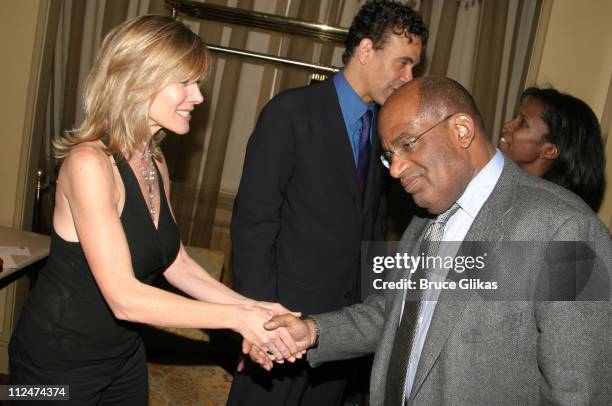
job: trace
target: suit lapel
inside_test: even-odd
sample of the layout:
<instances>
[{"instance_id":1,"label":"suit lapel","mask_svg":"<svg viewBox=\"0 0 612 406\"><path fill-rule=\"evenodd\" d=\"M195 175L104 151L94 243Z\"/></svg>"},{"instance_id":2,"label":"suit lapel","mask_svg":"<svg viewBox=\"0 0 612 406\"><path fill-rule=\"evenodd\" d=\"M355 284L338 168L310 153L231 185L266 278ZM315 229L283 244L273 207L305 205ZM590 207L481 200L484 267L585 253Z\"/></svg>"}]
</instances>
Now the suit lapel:
<instances>
[{"instance_id":1,"label":"suit lapel","mask_svg":"<svg viewBox=\"0 0 612 406\"><path fill-rule=\"evenodd\" d=\"M385 389L391 354L399 325L402 306L404 300L403 291L398 289L388 294L392 296L386 302L390 309L386 316L383 333L375 355L371 379L371 404L383 404L384 400ZM418 248L423 231L430 219L415 216L401 238L396 251L399 253L406 253L413 255ZM394 273L385 278L388 280L398 280L402 277L408 277L408 274L402 274Z\"/></svg>"},{"instance_id":2,"label":"suit lapel","mask_svg":"<svg viewBox=\"0 0 612 406\"><path fill-rule=\"evenodd\" d=\"M337 166L340 176L345 179L352 195L360 201L360 195L355 164L351 146L339 103L338 95L332 80L328 79L322 85L321 109L320 116L325 130L327 134L325 137L326 149L335 165Z\"/></svg>"},{"instance_id":3,"label":"suit lapel","mask_svg":"<svg viewBox=\"0 0 612 406\"><path fill-rule=\"evenodd\" d=\"M364 195L363 208L363 213L366 213L370 206L376 201L380 199L382 178L381 173L382 171L386 170L383 166L379 158L382 153L382 148L376 127L374 126L372 133L372 145L368 173ZM377 123L376 119L374 125L378 124Z\"/></svg>"},{"instance_id":4,"label":"suit lapel","mask_svg":"<svg viewBox=\"0 0 612 406\"><path fill-rule=\"evenodd\" d=\"M450 334L465 308L468 301L474 299L475 292L469 290L453 289L442 291L434 312L427 335L416 373L411 397L415 396L440 354ZM507 223L511 218L507 215L512 211L513 191L514 182L519 174L520 169L506 158L503 171L494 189L474 220L466 236L464 241L489 241L499 244L503 236L504 230L508 230ZM470 250L470 244L463 243L459 249L457 255L474 255ZM450 270L447 279L457 281L463 277L459 273Z\"/></svg>"}]
</instances>

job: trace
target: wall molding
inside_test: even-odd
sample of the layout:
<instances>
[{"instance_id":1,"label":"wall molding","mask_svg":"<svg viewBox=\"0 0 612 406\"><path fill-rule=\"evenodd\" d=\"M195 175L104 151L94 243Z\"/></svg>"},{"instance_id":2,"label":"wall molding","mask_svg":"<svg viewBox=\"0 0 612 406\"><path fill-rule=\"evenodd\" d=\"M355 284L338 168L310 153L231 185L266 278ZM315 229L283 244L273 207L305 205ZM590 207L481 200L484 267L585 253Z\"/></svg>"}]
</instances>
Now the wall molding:
<instances>
[{"instance_id":1,"label":"wall molding","mask_svg":"<svg viewBox=\"0 0 612 406\"><path fill-rule=\"evenodd\" d=\"M33 214L36 181L44 129L51 70L46 68L50 66L53 60L57 26L61 8L61 3L50 0L40 0L37 19L31 67L29 78L27 100L19 164L16 199L13 214L13 227L21 229L31 229Z\"/></svg>"},{"instance_id":2,"label":"wall molding","mask_svg":"<svg viewBox=\"0 0 612 406\"><path fill-rule=\"evenodd\" d=\"M601 122L601 129L603 138L605 144L608 139L609 133L612 132L612 74L611 72L610 79L607 94L605 99L604 108L602 113Z\"/></svg>"},{"instance_id":3,"label":"wall molding","mask_svg":"<svg viewBox=\"0 0 612 406\"><path fill-rule=\"evenodd\" d=\"M525 82L525 87L535 86L537 81L545 45L552 8L553 4L553 0L541 0L541 4L539 10L538 21L536 25L536 31L534 36L530 61Z\"/></svg>"}]
</instances>

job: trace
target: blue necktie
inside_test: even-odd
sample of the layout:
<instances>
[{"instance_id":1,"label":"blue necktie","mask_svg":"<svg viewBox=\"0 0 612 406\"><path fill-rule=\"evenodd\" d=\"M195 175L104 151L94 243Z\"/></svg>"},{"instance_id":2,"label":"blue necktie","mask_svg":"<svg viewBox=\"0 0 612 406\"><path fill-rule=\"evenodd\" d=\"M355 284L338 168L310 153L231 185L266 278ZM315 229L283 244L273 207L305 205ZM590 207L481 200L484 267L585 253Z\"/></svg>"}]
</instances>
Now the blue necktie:
<instances>
[{"instance_id":1,"label":"blue necktie","mask_svg":"<svg viewBox=\"0 0 612 406\"><path fill-rule=\"evenodd\" d=\"M368 109L361 118L361 129L359 141L359 150L357 168L358 182L362 194L365 189L371 152L370 131L372 116L372 112Z\"/></svg>"}]
</instances>

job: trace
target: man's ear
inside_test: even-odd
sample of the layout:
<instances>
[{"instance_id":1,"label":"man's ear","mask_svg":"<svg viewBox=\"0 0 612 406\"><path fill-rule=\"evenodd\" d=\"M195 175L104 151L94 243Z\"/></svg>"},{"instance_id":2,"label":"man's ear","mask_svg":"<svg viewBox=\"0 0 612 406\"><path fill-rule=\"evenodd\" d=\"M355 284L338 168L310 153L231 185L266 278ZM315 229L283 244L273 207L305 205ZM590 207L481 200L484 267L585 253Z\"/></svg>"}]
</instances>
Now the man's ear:
<instances>
[{"instance_id":1,"label":"man's ear","mask_svg":"<svg viewBox=\"0 0 612 406\"><path fill-rule=\"evenodd\" d=\"M364 65L373 57L375 49L374 50L374 45L371 39L367 38L363 38L357 46L356 51L356 55L360 63L360 64Z\"/></svg>"},{"instance_id":2,"label":"man's ear","mask_svg":"<svg viewBox=\"0 0 612 406\"><path fill-rule=\"evenodd\" d=\"M560 152L559 147L555 144L548 142L544 142L540 148L539 158L549 160L554 160L559 156Z\"/></svg>"},{"instance_id":3,"label":"man's ear","mask_svg":"<svg viewBox=\"0 0 612 406\"><path fill-rule=\"evenodd\" d=\"M460 147L464 149L468 149L475 137L475 129L474 122L469 115L460 113L449 119L449 124L451 132L456 138Z\"/></svg>"}]
</instances>

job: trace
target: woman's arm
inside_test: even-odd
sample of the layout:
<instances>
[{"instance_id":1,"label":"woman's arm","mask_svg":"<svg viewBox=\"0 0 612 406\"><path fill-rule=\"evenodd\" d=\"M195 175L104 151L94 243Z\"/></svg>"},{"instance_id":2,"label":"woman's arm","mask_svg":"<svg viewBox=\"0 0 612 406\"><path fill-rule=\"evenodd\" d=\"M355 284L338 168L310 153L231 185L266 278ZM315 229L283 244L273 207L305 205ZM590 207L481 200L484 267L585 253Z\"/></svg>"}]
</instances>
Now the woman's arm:
<instances>
[{"instance_id":1,"label":"woman's arm","mask_svg":"<svg viewBox=\"0 0 612 406\"><path fill-rule=\"evenodd\" d=\"M278 303L274 303L255 301L240 294L224 285L219 281L215 279L189 256L181 242L179 254L173 263L164 273L164 275L170 284L194 298L214 303L227 304L257 305L273 311L275 315L281 315L290 311ZM170 187L169 176L166 162L163 158L158 164L166 193L166 198L173 216L174 216L170 203ZM293 313L299 317L300 313Z\"/></svg>"},{"instance_id":2,"label":"woman's arm","mask_svg":"<svg viewBox=\"0 0 612 406\"><path fill-rule=\"evenodd\" d=\"M215 304L184 298L142 283L135 278L132 268L130 252L118 211L112 163L101 149L91 145L81 145L73 150L63 163L58 182L58 192L62 193L68 203L75 230L95 280L112 312L119 319L164 326L211 328L228 328L236 331L258 346L274 345L282 350L283 346L278 334L271 334L263 329L263 323L271 317L274 312L249 304Z\"/></svg>"},{"instance_id":3,"label":"woman's arm","mask_svg":"<svg viewBox=\"0 0 612 406\"><path fill-rule=\"evenodd\" d=\"M189 256L181 243L179 254L171 266L163 273L170 284L197 299L220 304L235 304L256 305L255 301L247 298L230 289L220 282L215 279Z\"/></svg>"}]
</instances>

